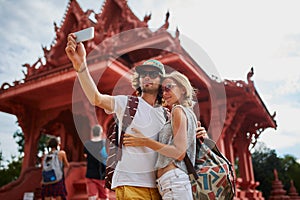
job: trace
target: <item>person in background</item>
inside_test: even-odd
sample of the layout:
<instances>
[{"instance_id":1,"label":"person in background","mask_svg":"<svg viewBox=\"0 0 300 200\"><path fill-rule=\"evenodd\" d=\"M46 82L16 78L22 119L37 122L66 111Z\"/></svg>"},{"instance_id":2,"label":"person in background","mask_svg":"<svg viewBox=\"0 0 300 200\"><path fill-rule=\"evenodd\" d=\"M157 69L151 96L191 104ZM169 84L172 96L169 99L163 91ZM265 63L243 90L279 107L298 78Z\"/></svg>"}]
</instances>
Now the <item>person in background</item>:
<instances>
[{"instance_id":1,"label":"person in background","mask_svg":"<svg viewBox=\"0 0 300 200\"><path fill-rule=\"evenodd\" d=\"M163 199L171 199L180 200L182 199L189 200L193 199L191 186L186 166L183 160L186 154L187 154L194 165L195 160L196 148L196 141L197 119L192 109L193 105L192 99L194 95L194 91L187 77L176 71L175 71L165 76L162 85L163 97L164 101L171 110L171 117L159 134L159 140L157 141L144 136L140 130L135 127L131 129L136 133L131 134L125 133L124 145L128 147L137 147L142 146L150 148L158 152L158 158L156 162L157 175L157 179L156 181L158 189ZM198 131L203 133L203 127Z\"/></svg>"},{"instance_id":2,"label":"person in background","mask_svg":"<svg viewBox=\"0 0 300 200\"><path fill-rule=\"evenodd\" d=\"M108 190L104 187L105 167L105 162L107 157L105 145L105 139L102 138L102 135L103 131L102 126L98 125L95 125L92 130L92 135L91 140L88 140L84 145L84 157L85 155L87 161L86 178L86 185L87 189L88 197L89 200L97 200L98 198L103 199L108 199Z\"/></svg>"},{"instance_id":3,"label":"person in background","mask_svg":"<svg viewBox=\"0 0 300 200\"><path fill-rule=\"evenodd\" d=\"M66 191L64 176L63 177L59 182L58 182L51 184L42 184L42 189L41 194L43 199L46 200L50 200L54 198L57 200L62 200L66 199L67 193L67 189ZM61 169L63 173L64 171L64 167L68 168L69 167L69 163L67 159L67 157L65 151L61 150L58 150L59 143L57 139L58 138L51 138L48 140L47 147L50 155L57 152L60 163L62 168Z\"/></svg>"}]
</instances>

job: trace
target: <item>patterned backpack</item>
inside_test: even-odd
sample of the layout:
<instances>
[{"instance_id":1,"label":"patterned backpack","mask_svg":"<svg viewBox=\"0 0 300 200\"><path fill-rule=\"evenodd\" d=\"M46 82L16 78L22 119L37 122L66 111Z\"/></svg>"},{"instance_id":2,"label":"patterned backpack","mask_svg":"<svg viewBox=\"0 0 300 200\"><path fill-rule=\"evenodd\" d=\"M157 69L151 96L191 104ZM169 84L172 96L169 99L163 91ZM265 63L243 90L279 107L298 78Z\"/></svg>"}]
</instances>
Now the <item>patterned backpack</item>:
<instances>
[{"instance_id":1,"label":"patterned backpack","mask_svg":"<svg viewBox=\"0 0 300 200\"><path fill-rule=\"evenodd\" d=\"M209 139L205 139L201 140L197 140L196 157L195 166L193 166L190 160L186 154L184 160L187 166L189 174L192 187L193 196L195 200L231 200L234 198L235 192L234 176L232 166L230 162L226 158L218 149L215 142Z\"/></svg>"}]
</instances>

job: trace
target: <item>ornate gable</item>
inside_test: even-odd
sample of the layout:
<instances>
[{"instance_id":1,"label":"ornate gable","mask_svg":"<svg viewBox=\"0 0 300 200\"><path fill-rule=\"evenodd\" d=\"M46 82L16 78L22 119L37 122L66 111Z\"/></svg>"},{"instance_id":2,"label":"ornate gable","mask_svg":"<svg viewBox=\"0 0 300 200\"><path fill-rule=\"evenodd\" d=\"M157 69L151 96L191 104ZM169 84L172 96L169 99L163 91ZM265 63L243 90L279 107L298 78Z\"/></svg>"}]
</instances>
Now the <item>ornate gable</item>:
<instances>
[{"instance_id":1,"label":"ornate gable","mask_svg":"<svg viewBox=\"0 0 300 200\"><path fill-rule=\"evenodd\" d=\"M151 19L151 15L147 15L145 16L143 21L139 20L134 14L130 8L129 8L126 0L106 0L101 9L100 13L95 16L98 22L96 26L96 29L103 32L103 30L106 32L112 32L115 34L132 29L137 28L147 27L148 26L147 22Z\"/></svg>"},{"instance_id":2,"label":"ornate gable","mask_svg":"<svg viewBox=\"0 0 300 200\"><path fill-rule=\"evenodd\" d=\"M60 26L58 26L54 21L54 28L56 35L56 36L50 47L50 49L43 48L45 58L48 64L56 66L58 66L65 63L66 62L64 58L66 58L65 51L64 51L66 44L67 40L67 35L71 32L86 28L93 25L93 23L89 18L90 14L94 11L88 10L84 12L79 5L76 0L70 0Z\"/></svg>"},{"instance_id":3,"label":"ornate gable","mask_svg":"<svg viewBox=\"0 0 300 200\"><path fill-rule=\"evenodd\" d=\"M35 80L60 71L69 70L71 67L70 62L65 53L66 39L68 34L91 26L95 27L95 37L92 41L87 41L86 48L88 53L89 52L107 38L122 32L136 28L143 28L148 27L148 22L151 18L151 14L144 17L143 21L139 20L128 6L127 0L106 0L103 5L99 13L95 13L94 10L89 9L84 12L76 0L70 0L64 16L59 26L55 21L54 24L54 28L56 35L50 47L42 46L42 49L44 53L44 58L40 58L32 65L28 63L22 65L27 69L23 72L25 77L24 82ZM167 29L169 24L168 20L169 16L169 12L166 15L165 23L156 31L159 32L164 29ZM152 32L150 30L146 33L138 35L139 38L152 37ZM106 53L112 50L112 44L104 46L105 50L101 53ZM2 91L11 87L12 87L9 83L4 83L1 88ZM19 85L23 81L16 81L13 86ZM95 20L90 20L93 16ZM176 38L178 38L177 34Z\"/></svg>"},{"instance_id":4,"label":"ornate gable","mask_svg":"<svg viewBox=\"0 0 300 200\"><path fill-rule=\"evenodd\" d=\"M70 32L74 32L78 30L85 28L96 25L89 18L93 11L88 9L85 13L76 0L70 0L68 4L67 9L60 25L54 22L54 30L56 35L52 43L49 48L45 47L42 47L44 54L45 64L42 61L40 57L37 62L32 65L24 64L23 66L27 68L27 73L24 73L25 77L25 82L36 79L39 77L48 75L48 74L63 70L69 63L69 61L65 53L65 48L67 40L67 36Z\"/></svg>"}]
</instances>

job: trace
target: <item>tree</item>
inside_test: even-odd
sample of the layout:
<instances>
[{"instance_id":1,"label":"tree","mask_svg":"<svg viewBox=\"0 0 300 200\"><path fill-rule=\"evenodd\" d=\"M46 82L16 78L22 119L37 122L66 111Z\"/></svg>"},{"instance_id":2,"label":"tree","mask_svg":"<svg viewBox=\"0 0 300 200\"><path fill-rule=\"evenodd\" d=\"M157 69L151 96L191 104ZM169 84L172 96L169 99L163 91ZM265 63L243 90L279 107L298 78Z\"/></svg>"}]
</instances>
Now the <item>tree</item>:
<instances>
[{"instance_id":1,"label":"tree","mask_svg":"<svg viewBox=\"0 0 300 200\"><path fill-rule=\"evenodd\" d=\"M3 156L1 148L0 150L0 170L4 167L3 162Z\"/></svg>"},{"instance_id":2,"label":"tree","mask_svg":"<svg viewBox=\"0 0 300 200\"><path fill-rule=\"evenodd\" d=\"M13 135L13 137L16 141L16 142L18 145L18 151L21 155L24 151L24 147L25 141L24 134L21 129L17 129Z\"/></svg>"},{"instance_id":3,"label":"tree","mask_svg":"<svg viewBox=\"0 0 300 200\"><path fill-rule=\"evenodd\" d=\"M7 160L8 165L6 166L2 163L4 159L3 160L2 154L2 150L0 153L0 178L1 176L0 183L0 187L9 183L15 180L19 177L21 171L22 163L23 156L22 155L24 148L24 136L23 132L19 129L13 134L13 137L16 141L18 145L18 150L19 154L16 158L16 156L11 156L11 161Z\"/></svg>"},{"instance_id":4,"label":"tree","mask_svg":"<svg viewBox=\"0 0 300 200\"><path fill-rule=\"evenodd\" d=\"M1 176L0 183L0 187L9 183L15 180L19 177L21 169L22 163L22 158L20 157L17 158L12 156L11 159L11 160L7 166L0 169L0 178Z\"/></svg>"},{"instance_id":5,"label":"tree","mask_svg":"<svg viewBox=\"0 0 300 200\"><path fill-rule=\"evenodd\" d=\"M21 129L18 129L13 135L13 137L18 145L18 151L20 154L21 156L24 151L24 147L25 141L24 134ZM37 152L37 157L43 155L46 148L47 142L50 136L43 134L42 133L38 143ZM39 158L37 162L41 162L39 160ZM41 163L37 163L35 164L39 164Z\"/></svg>"},{"instance_id":6,"label":"tree","mask_svg":"<svg viewBox=\"0 0 300 200\"><path fill-rule=\"evenodd\" d=\"M284 170L284 172L286 176L287 180L284 180L285 185L287 185L287 187L290 187L290 180L293 180L294 182L295 188L296 186L297 191L300 191L300 165L297 161L295 157L291 155L285 155L284 158L281 159L281 164Z\"/></svg>"},{"instance_id":7,"label":"tree","mask_svg":"<svg viewBox=\"0 0 300 200\"><path fill-rule=\"evenodd\" d=\"M260 185L256 188L259 190L263 193L265 198L268 199L269 196L272 188L272 182L274 179L273 171L274 167L276 167L280 166L280 162L275 151L268 148L262 143L258 143L258 147L256 147L255 151L252 155L253 170L254 172L255 180L260 182Z\"/></svg>"},{"instance_id":8,"label":"tree","mask_svg":"<svg viewBox=\"0 0 300 200\"><path fill-rule=\"evenodd\" d=\"M260 184L256 189L261 190L265 198L268 199L270 195L272 188L272 181L274 181L274 177L273 170L276 169L278 173L278 178L284 184L284 189L288 192L290 185L290 180L294 180L295 186L298 192L300 189L299 185L300 179L300 164L297 162L295 157L289 155L285 155L284 158L279 158L274 150L267 148L264 143L258 143L257 146L252 154L252 161L255 179L255 180L260 182Z\"/></svg>"},{"instance_id":9,"label":"tree","mask_svg":"<svg viewBox=\"0 0 300 200\"><path fill-rule=\"evenodd\" d=\"M19 155L16 157L12 156L10 161L7 161L8 165L5 167L3 163L4 158L3 157L1 149L0 151L0 178L1 176L0 183L0 187L9 183L15 180L19 177L21 171L24 148L25 141L24 134L21 129L17 129L13 135L13 137L18 145L18 149ZM46 141L50 138L46 135L42 134L39 141L38 146L38 154L43 154L46 147Z\"/></svg>"}]
</instances>

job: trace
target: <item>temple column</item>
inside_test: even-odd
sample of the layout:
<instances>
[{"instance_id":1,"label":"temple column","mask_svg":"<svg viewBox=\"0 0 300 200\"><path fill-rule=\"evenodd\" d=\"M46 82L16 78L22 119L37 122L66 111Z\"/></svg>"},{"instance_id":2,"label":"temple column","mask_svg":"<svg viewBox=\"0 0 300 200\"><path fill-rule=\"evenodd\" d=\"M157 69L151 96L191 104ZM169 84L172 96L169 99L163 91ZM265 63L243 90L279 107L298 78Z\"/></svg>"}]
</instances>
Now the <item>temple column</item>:
<instances>
[{"instance_id":1,"label":"temple column","mask_svg":"<svg viewBox=\"0 0 300 200\"><path fill-rule=\"evenodd\" d=\"M241 103L237 102L228 102L227 109L227 114L226 119L225 121L222 135L224 135L225 147L225 154L231 163L234 165L235 161L234 146L233 148L234 139L236 136L236 135L240 129L245 117L246 116L237 114L237 111Z\"/></svg>"},{"instance_id":2,"label":"temple column","mask_svg":"<svg viewBox=\"0 0 300 200\"><path fill-rule=\"evenodd\" d=\"M217 144L221 152L225 152L224 145L224 136L222 133L223 128L225 119L223 121L222 116L224 116L219 114L223 111L226 113L226 104L220 104L215 93L215 91L210 91L212 105L211 106L211 115L210 124L208 130L209 133L211 133L212 140L214 140Z\"/></svg>"},{"instance_id":3,"label":"temple column","mask_svg":"<svg viewBox=\"0 0 300 200\"><path fill-rule=\"evenodd\" d=\"M234 142L235 148L239 150L235 153L237 153L237 157L239 158L239 169L241 181L240 185L242 190L246 190L249 189L250 176L248 172L249 170L248 161L249 151L248 149L249 145L249 141L244 137L245 133L241 132L239 132Z\"/></svg>"},{"instance_id":4,"label":"temple column","mask_svg":"<svg viewBox=\"0 0 300 200\"><path fill-rule=\"evenodd\" d=\"M228 159L232 164L234 167L235 162L235 158L233 146L233 140L234 136L236 133L236 131L232 129L227 129L227 133L226 131L224 139L225 145L225 154ZM234 171L234 175L236 178L235 169Z\"/></svg>"},{"instance_id":5,"label":"temple column","mask_svg":"<svg viewBox=\"0 0 300 200\"><path fill-rule=\"evenodd\" d=\"M38 142L39 134L40 136L39 128L37 120L31 120L34 119L38 119L37 115L38 111L32 108L28 108L27 106L20 104L14 104L13 109L14 114L17 116L19 126L22 128L22 131L24 135L24 156L22 166L21 175L25 170L30 167L35 167L36 161L37 150Z\"/></svg>"}]
</instances>

